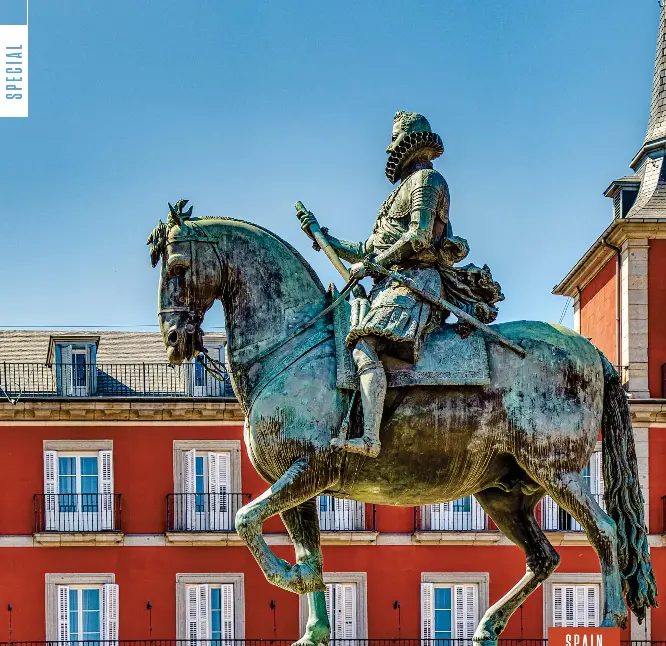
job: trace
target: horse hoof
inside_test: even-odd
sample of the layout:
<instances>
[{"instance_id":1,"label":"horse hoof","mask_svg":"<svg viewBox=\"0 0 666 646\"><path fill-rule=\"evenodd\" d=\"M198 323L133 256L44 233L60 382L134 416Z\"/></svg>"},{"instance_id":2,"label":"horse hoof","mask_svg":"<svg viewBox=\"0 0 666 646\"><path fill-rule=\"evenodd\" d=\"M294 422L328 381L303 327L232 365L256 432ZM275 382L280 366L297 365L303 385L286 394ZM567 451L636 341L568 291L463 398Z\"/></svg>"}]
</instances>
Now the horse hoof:
<instances>
[{"instance_id":1,"label":"horse hoof","mask_svg":"<svg viewBox=\"0 0 666 646\"><path fill-rule=\"evenodd\" d=\"M319 622L314 625L306 627L306 632L298 641L293 643L292 646L328 646L330 641L330 627L327 623Z\"/></svg>"}]
</instances>

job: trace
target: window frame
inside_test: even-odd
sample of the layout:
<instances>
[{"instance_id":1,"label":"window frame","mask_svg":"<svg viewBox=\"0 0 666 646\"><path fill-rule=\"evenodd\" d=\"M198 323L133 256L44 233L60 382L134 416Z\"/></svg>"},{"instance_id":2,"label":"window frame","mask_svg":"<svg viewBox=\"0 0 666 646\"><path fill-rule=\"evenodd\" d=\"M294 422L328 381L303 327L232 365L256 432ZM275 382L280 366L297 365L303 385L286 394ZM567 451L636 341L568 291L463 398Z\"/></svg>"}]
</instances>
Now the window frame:
<instances>
[{"instance_id":1,"label":"window frame","mask_svg":"<svg viewBox=\"0 0 666 646\"><path fill-rule=\"evenodd\" d=\"M187 610L187 587L194 585L219 585L232 584L234 599L234 640L240 640L245 639L245 610L244 587L244 573L177 573L176 578L176 640L189 640Z\"/></svg>"},{"instance_id":2,"label":"window frame","mask_svg":"<svg viewBox=\"0 0 666 646\"><path fill-rule=\"evenodd\" d=\"M448 586L476 584L478 588L477 592L478 608L477 607L479 622L489 607L489 572L423 572L421 578L419 604L419 630L422 630L423 622L423 603L422 596L423 584L433 584L434 587L441 586ZM456 602L452 598L452 604Z\"/></svg>"},{"instance_id":3,"label":"window frame","mask_svg":"<svg viewBox=\"0 0 666 646\"><path fill-rule=\"evenodd\" d=\"M183 470L183 453L192 450L199 452L230 452L230 493L242 493L241 464L241 444L239 440L173 440L173 462L174 486L173 493L185 493L185 486Z\"/></svg>"},{"instance_id":4,"label":"window frame","mask_svg":"<svg viewBox=\"0 0 666 646\"><path fill-rule=\"evenodd\" d=\"M599 590L597 616L602 618L603 592L602 577L600 573L554 573L542 584L543 590L543 635L547 640L548 630L552 626L553 608L553 585L599 585Z\"/></svg>"},{"instance_id":5,"label":"window frame","mask_svg":"<svg viewBox=\"0 0 666 646\"><path fill-rule=\"evenodd\" d=\"M368 639L367 584L367 573L363 572L323 572L324 584L355 584L357 592L356 603L356 611L357 635L356 639ZM307 595L299 595L299 620L301 634L305 631L308 618L308 608Z\"/></svg>"},{"instance_id":6,"label":"window frame","mask_svg":"<svg viewBox=\"0 0 666 646\"><path fill-rule=\"evenodd\" d=\"M45 573L46 601L46 642L59 642L58 609L58 586L67 586L79 588L100 587L100 608L103 604L101 589L104 584L116 584L114 573Z\"/></svg>"}]
</instances>

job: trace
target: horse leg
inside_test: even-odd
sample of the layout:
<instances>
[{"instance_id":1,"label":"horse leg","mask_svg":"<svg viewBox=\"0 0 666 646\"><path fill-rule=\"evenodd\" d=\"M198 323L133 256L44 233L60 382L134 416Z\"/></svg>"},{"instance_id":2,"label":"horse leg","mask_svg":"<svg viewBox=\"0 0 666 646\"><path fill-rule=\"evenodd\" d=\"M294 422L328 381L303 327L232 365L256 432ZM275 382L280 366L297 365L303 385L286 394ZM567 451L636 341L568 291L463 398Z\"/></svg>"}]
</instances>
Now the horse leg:
<instances>
[{"instance_id":1,"label":"horse leg","mask_svg":"<svg viewBox=\"0 0 666 646\"><path fill-rule=\"evenodd\" d=\"M323 569L323 560L320 543L320 535L316 502L314 498L293 508L282 512L281 516L294 545L297 564L308 564L315 568L320 577ZM309 614L305 634L292 646L316 646L329 643L330 635L330 626L324 592L317 591L308 593L307 598L309 609Z\"/></svg>"},{"instance_id":2,"label":"horse leg","mask_svg":"<svg viewBox=\"0 0 666 646\"><path fill-rule=\"evenodd\" d=\"M512 589L486 611L474 635L473 640L489 646L495 646L498 637L505 627L512 614L539 585L552 574L561 559L542 531L534 515L534 508L543 494L543 490L533 494L524 494L519 486L508 492L493 488L478 492L475 497L497 526L508 538L526 553L526 573Z\"/></svg>"},{"instance_id":3,"label":"horse leg","mask_svg":"<svg viewBox=\"0 0 666 646\"><path fill-rule=\"evenodd\" d=\"M548 492L558 505L567 511L582 525L590 542L597 553L601 565L602 585L604 600L602 627L627 627L628 613L623 597L620 570L617 551L617 532L615 522L604 512L590 492L581 474L576 472L565 472L557 475L555 479L543 480Z\"/></svg>"},{"instance_id":4,"label":"horse leg","mask_svg":"<svg viewBox=\"0 0 666 646\"><path fill-rule=\"evenodd\" d=\"M321 473L317 473L308 458L300 458L265 492L242 508L236 513L236 529L241 538L245 541L268 581L277 586L294 593L301 594L325 590L321 570L321 557L313 553L310 558L293 566L286 561L277 557L269 548L262 536L262 524L268 518L306 502L325 489L330 483Z\"/></svg>"}]
</instances>

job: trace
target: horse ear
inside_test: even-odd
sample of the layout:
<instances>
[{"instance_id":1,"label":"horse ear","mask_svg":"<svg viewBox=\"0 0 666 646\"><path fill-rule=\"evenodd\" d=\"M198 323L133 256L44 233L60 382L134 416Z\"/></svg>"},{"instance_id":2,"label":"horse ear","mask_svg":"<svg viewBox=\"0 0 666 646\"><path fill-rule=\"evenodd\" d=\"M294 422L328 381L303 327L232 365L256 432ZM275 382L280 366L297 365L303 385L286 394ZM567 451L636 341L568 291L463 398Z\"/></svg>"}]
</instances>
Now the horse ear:
<instances>
[{"instance_id":1,"label":"horse ear","mask_svg":"<svg viewBox=\"0 0 666 646\"><path fill-rule=\"evenodd\" d=\"M170 213L169 218L170 222L169 223L170 226L180 226L182 223L180 217L172 205L168 203Z\"/></svg>"},{"instance_id":2,"label":"horse ear","mask_svg":"<svg viewBox=\"0 0 666 646\"><path fill-rule=\"evenodd\" d=\"M193 211L193 206L190 206L190 207L187 211L182 214L183 215L183 219L189 219L192 217Z\"/></svg>"}]
</instances>

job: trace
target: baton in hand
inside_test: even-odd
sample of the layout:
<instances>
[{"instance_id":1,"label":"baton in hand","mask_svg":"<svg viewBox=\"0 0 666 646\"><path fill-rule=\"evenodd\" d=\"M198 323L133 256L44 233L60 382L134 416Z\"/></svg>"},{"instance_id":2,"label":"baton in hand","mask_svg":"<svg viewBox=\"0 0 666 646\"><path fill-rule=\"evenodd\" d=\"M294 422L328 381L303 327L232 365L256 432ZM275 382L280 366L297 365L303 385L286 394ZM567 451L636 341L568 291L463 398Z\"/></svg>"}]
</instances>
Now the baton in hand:
<instances>
[{"instance_id":1,"label":"baton in hand","mask_svg":"<svg viewBox=\"0 0 666 646\"><path fill-rule=\"evenodd\" d=\"M315 241L324 252L346 282L349 282L350 278L349 271L341 261L333 247L332 247L323 233L316 219L310 225L309 230ZM299 222L305 213L312 215L305 207L302 202L298 201L295 205Z\"/></svg>"}]
</instances>

